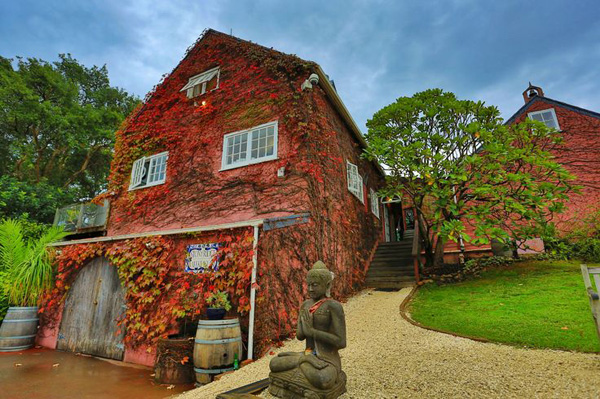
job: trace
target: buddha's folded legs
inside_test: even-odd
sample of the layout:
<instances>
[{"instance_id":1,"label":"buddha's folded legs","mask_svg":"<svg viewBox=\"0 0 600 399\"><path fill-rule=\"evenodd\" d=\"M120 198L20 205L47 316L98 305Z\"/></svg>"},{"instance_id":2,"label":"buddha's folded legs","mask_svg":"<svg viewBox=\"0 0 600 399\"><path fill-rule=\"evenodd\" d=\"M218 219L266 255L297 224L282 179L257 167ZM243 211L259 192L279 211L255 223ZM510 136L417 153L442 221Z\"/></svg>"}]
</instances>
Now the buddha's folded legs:
<instances>
[{"instance_id":1,"label":"buddha's folded legs","mask_svg":"<svg viewBox=\"0 0 600 399\"><path fill-rule=\"evenodd\" d=\"M270 368L272 372L281 372L293 369L298 367L300 358L304 354L300 353L287 352L280 354L274 358L270 362Z\"/></svg>"},{"instance_id":2,"label":"buddha's folded legs","mask_svg":"<svg viewBox=\"0 0 600 399\"><path fill-rule=\"evenodd\" d=\"M304 362L299 366L302 372L310 384L315 387L322 390L326 390L332 388L336 384L338 375L338 371L333 365L329 364L325 367L321 369L318 369L312 366L312 364L308 362Z\"/></svg>"}]
</instances>

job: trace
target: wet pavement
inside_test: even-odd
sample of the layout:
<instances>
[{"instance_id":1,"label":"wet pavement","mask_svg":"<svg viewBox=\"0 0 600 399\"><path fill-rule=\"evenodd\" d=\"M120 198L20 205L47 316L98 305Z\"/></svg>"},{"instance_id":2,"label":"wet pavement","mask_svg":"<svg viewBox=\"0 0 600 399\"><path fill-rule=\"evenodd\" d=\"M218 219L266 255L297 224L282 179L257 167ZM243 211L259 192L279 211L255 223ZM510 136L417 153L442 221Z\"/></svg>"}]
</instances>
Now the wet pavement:
<instances>
[{"instance_id":1,"label":"wet pavement","mask_svg":"<svg viewBox=\"0 0 600 399\"><path fill-rule=\"evenodd\" d=\"M193 388L193 385L161 385L154 382L152 368L65 352L43 349L32 349L21 352L0 353L0 399L32 399L104 398L151 399L166 398Z\"/></svg>"}]
</instances>

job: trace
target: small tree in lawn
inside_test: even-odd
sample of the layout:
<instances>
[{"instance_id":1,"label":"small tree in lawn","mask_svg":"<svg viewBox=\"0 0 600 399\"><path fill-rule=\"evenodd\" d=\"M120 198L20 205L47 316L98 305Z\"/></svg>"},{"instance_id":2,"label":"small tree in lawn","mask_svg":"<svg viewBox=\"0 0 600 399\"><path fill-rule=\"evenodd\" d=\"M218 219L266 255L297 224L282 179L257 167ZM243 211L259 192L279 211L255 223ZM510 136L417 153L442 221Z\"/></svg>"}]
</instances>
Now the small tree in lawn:
<instances>
[{"instance_id":1,"label":"small tree in lawn","mask_svg":"<svg viewBox=\"0 0 600 399\"><path fill-rule=\"evenodd\" d=\"M443 258L443 247L447 240L458 241L459 237L474 244L487 244L494 238L506 243L540 236L550 220L553 213L561 211L571 186L569 182L573 178L562 166L553 161L550 149L560 142L560 133L549 129L542 123L529 120L517 125L509 126L503 125L497 108L469 100L458 100L454 94L437 89L430 89L410 97L404 97L378 111L367 123L368 128L366 157L386 165L388 169L385 188L379 192L385 196L408 196L415 206L428 266L439 265ZM474 225L474 236L466 234L466 223Z\"/></svg>"}]
</instances>

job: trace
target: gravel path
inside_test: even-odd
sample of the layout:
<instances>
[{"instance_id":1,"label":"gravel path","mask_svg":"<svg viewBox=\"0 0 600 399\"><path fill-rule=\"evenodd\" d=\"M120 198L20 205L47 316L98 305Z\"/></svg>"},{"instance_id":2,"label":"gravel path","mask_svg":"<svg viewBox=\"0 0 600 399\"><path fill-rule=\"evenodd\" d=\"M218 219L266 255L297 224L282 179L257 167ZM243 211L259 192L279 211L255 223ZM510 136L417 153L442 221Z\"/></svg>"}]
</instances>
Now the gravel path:
<instances>
[{"instance_id":1,"label":"gravel path","mask_svg":"<svg viewBox=\"0 0 600 399\"><path fill-rule=\"evenodd\" d=\"M411 290L404 289L398 292L382 292L367 290L350 299L344 306L347 324L348 346L341 352L343 367L348 377L347 392L339 399L402 398L590 398L600 399L600 355L573 353L563 351L522 349L504 345L477 342L419 328L405 321L399 313L399 305ZM274 356L267 356L217 381L184 394L177 399L203 399L214 398L216 394L268 377L268 361ZM303 350L303 342L291 340L275 352ZM261 397L272 398L266 392Z\"/></svg>"}]
</instances>

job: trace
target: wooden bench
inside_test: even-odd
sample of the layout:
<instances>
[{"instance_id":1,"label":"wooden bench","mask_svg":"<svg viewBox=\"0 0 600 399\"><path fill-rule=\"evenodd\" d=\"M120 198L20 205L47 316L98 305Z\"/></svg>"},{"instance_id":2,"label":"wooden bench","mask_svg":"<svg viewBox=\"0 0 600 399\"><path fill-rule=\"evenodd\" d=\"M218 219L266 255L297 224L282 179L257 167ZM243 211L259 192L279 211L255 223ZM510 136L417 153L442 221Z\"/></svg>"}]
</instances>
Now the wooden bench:
<instances>
[{"instance_id":1,"label":"wooden bench","mask_svg":"<svg viewBox=\"0 0 600 399\"><path fill-rule=\"evenodd\" d=\"M600 267L590 267L582 264L581 267L583 278L588 295L591 309L594 319L599 339L600 337L600 298L599 294L600 290ZM594 289L594 285L592 281L592 277L595 283L595 292Z\"/></svg>"}]
</instances>

